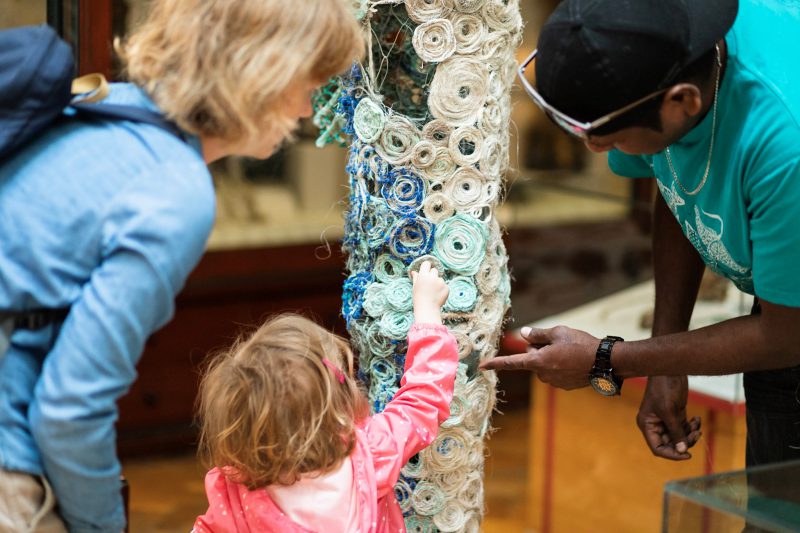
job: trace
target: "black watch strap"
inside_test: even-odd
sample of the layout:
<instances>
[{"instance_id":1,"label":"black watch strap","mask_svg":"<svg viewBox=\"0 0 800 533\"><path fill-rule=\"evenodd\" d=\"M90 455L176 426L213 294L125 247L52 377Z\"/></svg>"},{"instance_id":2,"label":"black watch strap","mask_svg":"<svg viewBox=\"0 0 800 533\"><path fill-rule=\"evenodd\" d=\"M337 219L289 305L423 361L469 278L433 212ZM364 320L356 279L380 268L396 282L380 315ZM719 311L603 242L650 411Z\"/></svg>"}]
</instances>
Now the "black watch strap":
<instances>
[{"instance_id":1,"label":"black watch strap","mask_svg":"<svg viewBox=\"0 0 800 533\"><path fill-rule=\"evenodd\" d=\"M595 366L599 367L604 370L607 370L611 368L611 352L614 344L619 341L624 341L623 338L616 336L605 336L600 342L596 351Z\"/></svg>"}]
</instances>

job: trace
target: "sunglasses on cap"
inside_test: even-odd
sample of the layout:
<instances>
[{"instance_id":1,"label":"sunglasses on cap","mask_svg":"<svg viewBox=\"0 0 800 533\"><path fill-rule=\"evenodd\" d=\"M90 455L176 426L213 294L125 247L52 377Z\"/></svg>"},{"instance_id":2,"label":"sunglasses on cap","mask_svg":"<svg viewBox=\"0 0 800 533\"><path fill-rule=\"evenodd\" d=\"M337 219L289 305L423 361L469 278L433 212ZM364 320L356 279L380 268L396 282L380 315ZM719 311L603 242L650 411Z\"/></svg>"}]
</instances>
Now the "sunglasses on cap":
<instances>
[{"instance_id":1,"label":"sunglasses on cap","mask_svg":"<svg viewBox=\"0 0 800 533\"><path fill-rule=\"evenodd\" d=\"M536 48L531 54L518 68L518 75L525 90L533 100L552 121L566 132L583 141L588 141L591 132L654 97L667 91L667 88L651 93L623 107L590 122L583 122L570 117L547 103L526 78L524 74L526 70L535 60L538 50Z\"/></svg>"}]
</instances>

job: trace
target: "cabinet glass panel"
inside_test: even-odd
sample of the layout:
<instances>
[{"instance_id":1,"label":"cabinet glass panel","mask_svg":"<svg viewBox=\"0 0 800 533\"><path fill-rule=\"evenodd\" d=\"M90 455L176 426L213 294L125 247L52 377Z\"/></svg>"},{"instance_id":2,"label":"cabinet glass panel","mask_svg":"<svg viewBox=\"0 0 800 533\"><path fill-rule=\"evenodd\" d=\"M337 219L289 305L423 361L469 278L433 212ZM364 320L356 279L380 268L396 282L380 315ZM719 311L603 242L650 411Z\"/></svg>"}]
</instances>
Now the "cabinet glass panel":
<instances>
[{"instance_id":1,"label":"cabinet glass panel","mask_svg":"<svg viewBox=\"0 0 800 533\"><path fill-rule=\"evenodd\" d=\"M746 469L666 483L664 499L663 533L772 532L779 533L800 531L800 460Z\"/></svg>"}]
</instances>

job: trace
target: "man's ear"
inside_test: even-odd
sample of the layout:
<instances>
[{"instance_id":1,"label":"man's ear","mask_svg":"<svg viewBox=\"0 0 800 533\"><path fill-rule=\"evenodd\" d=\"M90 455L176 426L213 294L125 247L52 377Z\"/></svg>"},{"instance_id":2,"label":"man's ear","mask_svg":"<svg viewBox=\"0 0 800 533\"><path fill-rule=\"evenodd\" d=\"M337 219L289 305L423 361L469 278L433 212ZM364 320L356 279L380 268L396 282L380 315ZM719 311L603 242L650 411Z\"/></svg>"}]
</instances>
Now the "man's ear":
<instances>
[{"instance_id":1,"label":"man's ear","mask_svg":"<svg viewBox=\"0 0 800 533\"><path fill-rule=\"evenodd\" d=\"M696 85L689 83L682 83L672 86L666 93L663 104L664 108L662 111L671 115L681 114L685 117L693 117L697 115L702 111L703 105L702 97L700 89Z\"/></svg>"}]
</instances>

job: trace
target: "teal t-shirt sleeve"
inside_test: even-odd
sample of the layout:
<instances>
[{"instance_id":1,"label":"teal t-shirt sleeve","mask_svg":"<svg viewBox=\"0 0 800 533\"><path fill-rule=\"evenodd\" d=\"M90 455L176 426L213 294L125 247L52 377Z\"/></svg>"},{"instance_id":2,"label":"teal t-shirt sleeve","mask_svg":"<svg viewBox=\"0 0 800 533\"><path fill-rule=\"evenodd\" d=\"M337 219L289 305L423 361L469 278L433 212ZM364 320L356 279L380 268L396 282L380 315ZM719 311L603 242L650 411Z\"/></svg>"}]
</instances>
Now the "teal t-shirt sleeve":
<instances>
[{"instance_id":1,"label":"teal t-shirt sleeve","mask_svg":"<svg viewBox=\"0 0 800 533\"><path fill-rule=\"evenodd\" d=\"M754 291L757 296L771 303L793 307L800 307L800 285L797 281L797 267L800 263L800 235L797 225L800 220L800 157L796 157L773 169L767 175L751 176L745 184L749 196L748 213L750 220L750 235L752 246Z\"/></svg>"},{"instance_id":2,"label":"teal t-shirt sleeve","mask_svg":"<svg viewBox=\"0 0 800 533\"><path fill-rule=\"evenodd\" d=\"M654 173L648 162L641 156L625 154L617 150L613 150L608 153L608 163L611 170L616 174L625 177L637 178L654 177Z\"/></svg>"}]
</instances>

